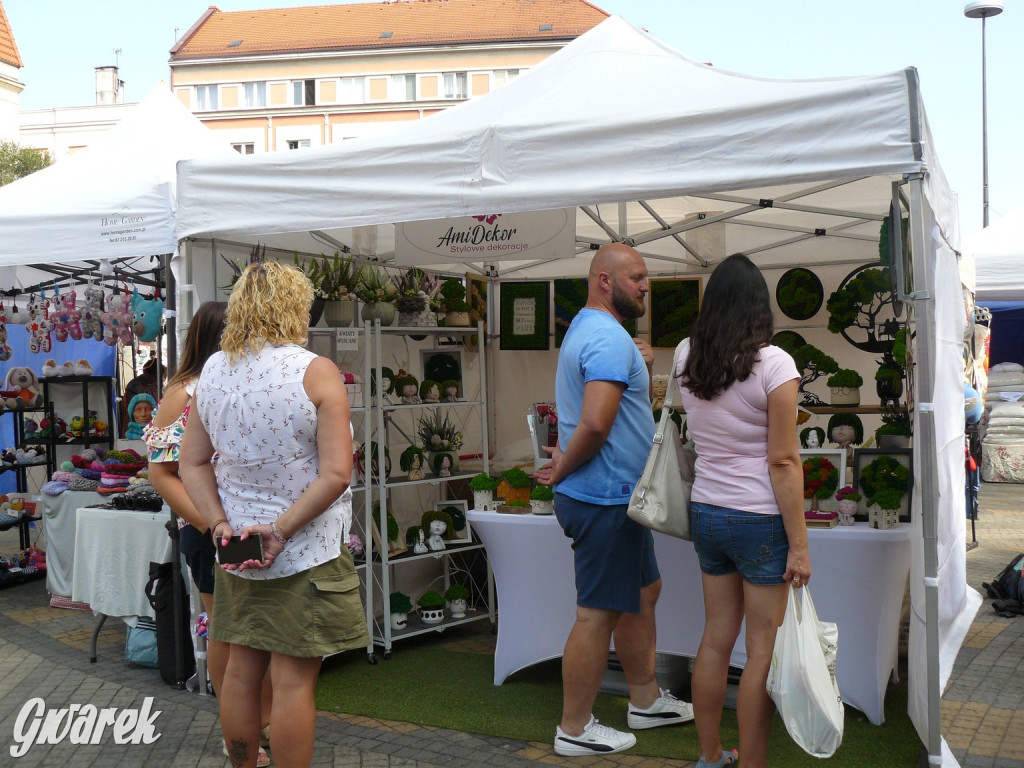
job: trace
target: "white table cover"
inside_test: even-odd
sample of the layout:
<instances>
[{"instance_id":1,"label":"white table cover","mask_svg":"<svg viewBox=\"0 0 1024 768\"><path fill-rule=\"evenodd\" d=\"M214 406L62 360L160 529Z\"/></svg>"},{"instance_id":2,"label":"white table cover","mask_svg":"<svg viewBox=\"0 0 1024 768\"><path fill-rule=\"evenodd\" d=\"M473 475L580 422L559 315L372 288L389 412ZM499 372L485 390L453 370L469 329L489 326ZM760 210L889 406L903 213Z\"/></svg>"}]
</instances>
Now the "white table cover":
<instances>
[{"instance_id":1,"label":"white table cover","mask_svg":"<svg viewBox=\"0 0 1024 768\"><path fill-rule=\"evenodd\" d=\"M889 530L875 530L860 522L854 526L809 530L812 569L811 587L820 620L837 622L840 634L837 673L842 700L863 712L874 725L884 723L884 695L891 671L896 668L900 614L910 563L910 527L905 525ZM575 588L571 546L553 516L510 515L472 509L467 516L485 546L494 575L498 598L498 633L493 682L499 686L511 673L541 661L561 656L575 617ZM705 622L698 562L691 543L655 533L656 555L664 584L656 612L658 652L695 657ZM731 659L732 666L743 667L746 659L742 632Z\"/></svg>"},{"instance_id":2,"label":"white table cover","mask_svg":"<svg viewBox=\"0 0 1024 768\"><path fill-rule=\"evenodd\" d=\"M46 582L48 592L53 595L70 598L72 593L72 584L77 513L80 508L106 503L109 499L94 491L66 491L56 496L42 495L43 526L46 538L47 573Z\"/></svg>"},{"instance_id":3,"label":"white table cover","mask_svg":"<svg viewBox=\"0 0 1024 768\"><path fill-rule=\"evenodd\" d=\"M129 623L134 624L139 616L154 617L154 613L145 596L144 589L149 577L149 562L169 562L172 556L172 543L165 527L170 518L168 511L155 512L128 510L85 508L78 510L72 590L72 599L89 603L95 613L124 618Z\"/></svg>"}]
</instances>

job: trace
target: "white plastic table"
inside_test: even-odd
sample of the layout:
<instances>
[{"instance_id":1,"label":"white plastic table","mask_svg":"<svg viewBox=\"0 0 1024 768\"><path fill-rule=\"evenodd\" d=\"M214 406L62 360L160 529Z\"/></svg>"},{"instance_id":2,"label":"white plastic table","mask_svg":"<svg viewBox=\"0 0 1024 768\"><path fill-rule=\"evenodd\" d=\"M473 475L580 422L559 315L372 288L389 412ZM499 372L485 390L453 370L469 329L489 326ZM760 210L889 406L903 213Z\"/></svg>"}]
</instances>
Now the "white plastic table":
<instances>
[{"instance_id":1,"label":"white plastic table","mask_svg":"<svg viewBox=\"0 0 1024 768\"><path fill-rule=\"evenodd\" d=\"M874 725L884 723L884 696L891 673L896 668L900 615L910 564L910 527L905 525L889 530L870 529L864 522L853 526L809 530L813 574L810 586L820 620L837 622L840 635L837 676L843 701L863 712ZM493 572L498 599L498 634L494 665L494 683L499 686L510 674L533 664L561 656L575 617L575 584L570 543L553 516L515 515L473 510L466 514L485 546ZM655 533L655 549L664 585L656 613L658 652L695 657L704 626L704 608L697 559L691 543ZM744 667L746 659L742 632L731 659L732 666Z\"/></svg>"}]
</instances>

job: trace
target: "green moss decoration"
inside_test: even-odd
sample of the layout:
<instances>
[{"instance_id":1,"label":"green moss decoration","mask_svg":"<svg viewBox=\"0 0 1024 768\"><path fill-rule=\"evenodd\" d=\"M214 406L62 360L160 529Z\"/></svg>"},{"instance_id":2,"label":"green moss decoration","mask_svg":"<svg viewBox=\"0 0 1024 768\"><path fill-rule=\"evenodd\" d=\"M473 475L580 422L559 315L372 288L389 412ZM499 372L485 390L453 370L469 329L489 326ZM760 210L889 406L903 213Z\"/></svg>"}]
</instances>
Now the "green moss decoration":
<instances>
[{"instance_id":1,"label":"green moss decoration","mask_svg":"<svg viewBox=\"0 0 1024 768\"><path fill-rule=\"evenodd\" d=\"M513 488L523 488L530 487L531 483L531 478L520 468L514 467L504 471L500 474L500 479L507 481Z\"/></svg>"},{"instance_id":2,"label":"green moss decoration","mask_svg":"<svg viewBox=\"0 0 1024 768\"><path fill-rule=\"evenodd\" d=\"M417 603L421 608L429 610L443 608L445 601L443 596L438 592L434 590L429 590L418 598Z\"/></svg>"},{"instance_id":3,"label":"green moss decoration","mask_svg":"<svg viewBox=\"0 0 1024 768\"><path fill-rule=\"evenodd\" d=\"M420 523L425 533L429 533L429 524L435 520L440 520L444 522L446 526L445 532L442 538L451 539L454 532L454 523L450 514L442 510L427 510L422 514Z\"/></svg>"},{"instance_id":4,"label":"green moss decoration","mask_svg":"<svg viewBox=\"0 0 1024 768\"><path fill-rule=\"evenodd\" d=\"M389 599L390 613L409 613L412 609L412 602L408 595L397 591L390 594Z\"/></svg>"}]
</instances>

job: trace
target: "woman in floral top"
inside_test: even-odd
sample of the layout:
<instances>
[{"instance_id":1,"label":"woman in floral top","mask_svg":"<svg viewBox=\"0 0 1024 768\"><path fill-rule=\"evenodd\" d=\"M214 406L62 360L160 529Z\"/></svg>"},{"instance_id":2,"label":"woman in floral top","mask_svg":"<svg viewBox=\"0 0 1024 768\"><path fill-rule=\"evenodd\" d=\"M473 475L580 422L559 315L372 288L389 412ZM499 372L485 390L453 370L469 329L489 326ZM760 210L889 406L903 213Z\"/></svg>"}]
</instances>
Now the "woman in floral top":
<instances>
[{"instance_id":1,"label":"woman in floral top","mask_svg":"<svg viewBox=\"0 0 1024 768\"><path fill-rule=\"evenodd\" d=\"M271 752L287 757L289 765L309 765L312 759L316 718L314 694L322 658L325 654L369 645L357 574L346 546L352 512L350 484L353 454L349 406L341 373L332 361L301 348L307 338L312 285L298 268L269 261L250 265L233 286L221 348L205 365L195 392L194 408L182 445L180 469L187 491L220 545L235 535L261 537L263 558L215 568L216 613L210 627L211 638L231 644L223 691L219 697L222 728L233 766L254 766L259 734L259 689L264 673L269 669L273 692L270 731Z\"/></svg>"}]
</instances>

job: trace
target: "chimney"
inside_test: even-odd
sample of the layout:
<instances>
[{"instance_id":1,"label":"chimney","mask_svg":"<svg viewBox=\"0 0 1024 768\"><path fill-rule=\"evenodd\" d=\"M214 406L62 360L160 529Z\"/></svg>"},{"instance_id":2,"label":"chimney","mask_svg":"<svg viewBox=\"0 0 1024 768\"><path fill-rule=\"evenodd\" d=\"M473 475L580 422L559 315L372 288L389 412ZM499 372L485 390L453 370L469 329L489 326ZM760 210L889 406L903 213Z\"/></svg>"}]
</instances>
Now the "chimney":
<instances>
[{"instance_id":1,"label":"chimney","mask_svg":"<svg viewBox=\"0 0 1024 768\"><path fill-rule=\"evenodd\" d=\"M119 104L124 103L124 81L119 79L117 66L95 67L96 101L97 105Z\"/></svg>"}]
</instances>

